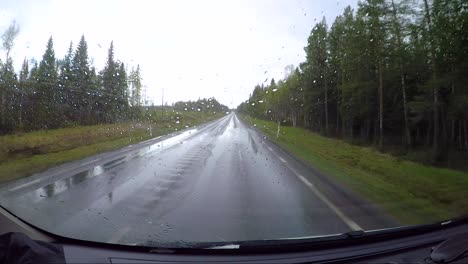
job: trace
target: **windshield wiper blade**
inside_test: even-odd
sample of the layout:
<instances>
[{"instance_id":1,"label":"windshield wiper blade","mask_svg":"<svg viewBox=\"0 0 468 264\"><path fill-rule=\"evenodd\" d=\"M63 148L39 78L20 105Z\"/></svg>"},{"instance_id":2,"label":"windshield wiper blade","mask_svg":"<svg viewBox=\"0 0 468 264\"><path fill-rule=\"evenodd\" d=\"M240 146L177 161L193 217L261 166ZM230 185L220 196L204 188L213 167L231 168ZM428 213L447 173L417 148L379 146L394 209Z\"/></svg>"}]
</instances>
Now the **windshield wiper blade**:
<instances>
[{"instance_id":1,"label":"windshield wiper blade","mask_svg":"<svg viewBox=\"0 0 468 264\"><path fill-rule=\"evenodd\" d=\"M465 257L468 252L468 234L465 233L460 235L450 238L441 243L432 250L430 258L435 263L451 263L464 257Z\"/></svg>"}]
</instances>

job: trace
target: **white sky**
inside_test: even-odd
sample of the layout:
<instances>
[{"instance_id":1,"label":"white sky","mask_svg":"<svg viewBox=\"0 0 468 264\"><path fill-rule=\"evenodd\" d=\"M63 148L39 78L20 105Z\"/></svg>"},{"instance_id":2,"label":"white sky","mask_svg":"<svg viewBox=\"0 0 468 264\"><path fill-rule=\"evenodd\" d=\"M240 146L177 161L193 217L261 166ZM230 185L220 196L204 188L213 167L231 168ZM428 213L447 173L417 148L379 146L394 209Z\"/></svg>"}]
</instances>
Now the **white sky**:
<instances>
[{"instance_id":1,"label":"white sky","mask_svg":"<svg viewBox=\"0 0 468 264\"><path fill-rule=\"evenodd\" d=\"M83 33L89 46L89 54L98 70L103 69L110 41L114 40L115 56L131 67L140 64L148 97L155 98L155 104L161 104L161 93L164 88L164 101L170 103L181 100L195 100L199 98L215 96L221 103L233 108L246 99L255 85L273 77L277 80L284 77L283 68L290 64L296 66L305 59L304 47L312 27L325 16L330 27L336 16L340 14L347 5L356 6L358 0L257 0L202 0L130 1L100 0L0 0L0 34L4 31L14 18L21 30L11 55L15 62L15 70L19 71L23 58L41 60L47 41L52 34L57 58L63 58L71 41L76 45Z\"/></svg>"}]
</instances>

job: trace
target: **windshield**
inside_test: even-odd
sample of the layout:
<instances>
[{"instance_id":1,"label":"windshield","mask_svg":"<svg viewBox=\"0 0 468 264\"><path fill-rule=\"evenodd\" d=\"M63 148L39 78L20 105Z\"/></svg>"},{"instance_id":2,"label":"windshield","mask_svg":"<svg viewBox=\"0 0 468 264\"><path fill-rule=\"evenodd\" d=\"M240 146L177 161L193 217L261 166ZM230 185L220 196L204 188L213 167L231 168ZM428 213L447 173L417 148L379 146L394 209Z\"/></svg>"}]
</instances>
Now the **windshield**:
<instances>
[{"instance_id":1,"label":"windshield","mask_svg":"<svg viewBox=\"0 0 468 264\"><path fill-rule=\"evenodd\" d=\"M155 1L20 1L6 0L0 7L0 206L33 226L63 237L114 244L155 246L169 244L181 248L187 243L214 243L238 241L296 239L433 223L464 216L468 213L468 31L468 3L462 0L448 0L232 1L197 0Z\"/></svg>"}]
</instances>

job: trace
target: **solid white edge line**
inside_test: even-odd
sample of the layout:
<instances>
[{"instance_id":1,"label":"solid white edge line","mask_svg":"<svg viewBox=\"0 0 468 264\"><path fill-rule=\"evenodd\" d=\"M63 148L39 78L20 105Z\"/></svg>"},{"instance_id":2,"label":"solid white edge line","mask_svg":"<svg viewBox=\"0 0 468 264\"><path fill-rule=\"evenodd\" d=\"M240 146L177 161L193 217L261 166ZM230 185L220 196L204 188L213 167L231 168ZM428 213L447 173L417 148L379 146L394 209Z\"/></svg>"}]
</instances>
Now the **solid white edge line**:
<instances>
[{"instance_id":1,"label":"solid white edge line","mask_svg":"<svg viewBox=\"0 0 468 264\"><path fill-rule=\"evenodd\" d=\"M88 165L92 163L94 163L98 161L99 161L99 159L96 159L86 162L80 164L80 166L84 166Z\"/></svg>"},{"instance_id":2,"label":"solid white edge line","mask_svg":"<svg viewBox=\"0 0 468 264\"><path fill-rule=\"evenodd\" d=\"M321 200L346 224L351 230L355 231L359 230L363 230L357 223L352 220L347 216L337 207L322 193L311 183L306 178L301 175L297 175L298 178L311 189L312 192Z\"/></svg>"},{"instance_id":3,"label":"solid white edge line","mask_svg":"<svg viewBox=\"0 0 468 264\"><path fill-rule=\"evenodd\" d=\"M37 179L30 181L12 188L8 190L11 191L15 191L26 187L34 184L40 181L40 179Z\"/></svg>"},{"instance_id":4,"label":"solid white edge line","mask_svg":"<svg viewBox=\"0 0 468 264\"><path fill-rule=\"evenodd\" d=\"M286 167L308 187L314 194L334 212L350 229L354 231L363 230L358 224L346 215L336 206L319 190L308 180L294 169L289 166L288 166L286 162L284 162ZM282 161L284 160L284 159L272 151L270 147L266 146L270 151Z\"/></svg>"}]
</instances>

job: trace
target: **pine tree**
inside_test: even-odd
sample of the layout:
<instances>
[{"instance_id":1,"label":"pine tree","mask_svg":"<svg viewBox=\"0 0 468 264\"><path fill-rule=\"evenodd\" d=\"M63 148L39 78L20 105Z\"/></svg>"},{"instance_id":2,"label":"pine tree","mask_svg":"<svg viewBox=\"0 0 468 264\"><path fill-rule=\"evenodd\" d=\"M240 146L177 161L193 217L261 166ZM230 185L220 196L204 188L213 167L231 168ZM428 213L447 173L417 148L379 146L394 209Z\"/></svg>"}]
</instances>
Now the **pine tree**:
<instances>
[{"instance_id":1,"label":"pine tree","mask_svg":"<svg viewBox=\"0 0 468 264\"><path fill-rule=\"evenodd\" d=\"M2 66L0 74L0 90L2 93L2 98L9 98L6 100L4 100L2 105L4 106L1 113L1 122L0 133L10 132L15 129L16 125L16 118L14 109L19 98L18 88L17 81L17 77L13 67L13 61L9 56L6 61Z\"/></svg>"},{"instance_id":2,"label":"pine tree","mask_svg":"<svg viewBox=\"0 0 468 264\"><path fill-rule=\"evenodd\" d=\"M142 100L141 96L142 84L142 80L140 67L138 64L136 69L135 71L132 67L132 70L129 76L130 90L130 104L132 108L131 110L132 120L136 117L141 116L141 106Z\"/></svg>"},{"instance_id":3,"label":"pine tree","mask_svg":"<svg viewBox=\"0 0 468 264\"><path fill-rule=\"evenodd\" d=\"M329 131L328 102L329 72L328 57L328 40L327 25L324 17L323 20L314 27L308 39L308 46L305 48L306 52L306 62L307 66L305 74L307 78L308 85L306 91L307 111L316 115L318 122L316 125L316 129L322 129L322 118L324 118L324 130L327 135Z\"/></svg>"},{"instance_id":4,"label":"pine tree","mask_svg":"<svg viewBox=\"0 0 468 264\"><path fill-rule=\"evenodd\" d=\"M28 93L29 88L28 90L29 65L28 60L25 58L23 62L19 77L19 93L20 99L19 97L18 114L18 124L20 129L23 129L23 125L24 105L28 105L28 101L27 99L29 98Z\"/></svg>"},{"instance_id":5,"label":"pine tree","mask_svg":"<svg viewBox=\"0 0 468 264\"><path fill-rule=\"evenodd\" d=\"M397 65L399 76L400 81L401 95L403 107L404 127L405 143L408 148L411 148L412 144L411 134L409 125L408 110L407 88L404 65L404 61L405 57L404 52L405 51L404 42L405 34L403 30L406 26L403 16L407 15L409 9L407 2L403 2L395 3L395 0L391 0L391 29L393 41L392 41L394 53L396 54L397 60Z\"/></svg>"},{"instance_id":6,"label":"pine tree","mask_svg":"<svg viewBox=\"0 0 468 264\"><path fill-rule=\"evenodd\" d=\"M142 98L141 99L142 80L140 67L138 64L136 70L132 70L130 76L129 75L131 86L131 105L134 107L140 107Z\"/></svg>"},{"instance_id":7,"label":"pine tree","mask_svg":"<svg viewBox=\"0 0 468 264\"><path fill-rule=\"evenodd\" d=\"M118 96L117 77L117 65L114 59L114 50L113 41L112 41L109 48L108 53L106 64L104 68L100 73L100 77L102 85L102 95L104 99L104 106L105 118L106 122L112 122L115 118L118 105L117 100Z\"/></svg>"},{"instance_id":8,"label":"pine tree","mask_svg":"<svg viewBox=\"0 0 468 264\"><path fill-rule=\"evenodd\" d=\"M47 44L46 50L39 65L38 71L37 73L38 77L37 81L38 91L37 91L39 102L38 116L44 128L57 127L61 123L60 116L58 112L59 106L59 99L57 96L57 86L58 74L56 70L56 61L52 37L50 37Z\"/></svg>"},{"instance_id":9,"label":"pine tree","mask_svg":"<svg viewBox=\"0 0 468 264\"><path fill-rule=\"evenodd\" d=\"M94 124L100 123L102 119L102 117L100 113L102 104L102 100L100 91L99 90L99 83L95 67L91 67L91 68L89 76L90 76L90 88L92 97L91 100L91 110L92 110L90 118L91 118L91 122Z\"/></svg>"},{"instance_id":10,"label":"pine tree","mask_svg":"<svg viewBox=\"0 0 468 264\"><path fill-rule=\"evenodd\" d=\"M73 94L74 118L81 124L87 124L91 123L91 118L93 95L96 91L93 91L93 85L91 79L89 58L88 57L88 50L86 41L84 35L83 35L80 40L76 49L72 62L72 80L73 84L71 90Z\"/></svg>"},{"instance_id":11,"label":"pine tree","mask_svg":"<svg viewBox=\"0 0 468 264\"><path fill-rule=\"evenodd\" d=\"M65 116L67 120L71 120L73 117L73 107L76 103L74 102L73 83L72 65L73 53L73 44L71 41L66 55L60 68L60 72L58 80L58 88L60 96L61 113Z\"/></svg>"},{"instance_id":12,"label":"pine tree","mask_svg":"<svg viewBox=\"0 0 468 264\"><path fill-rule=\"evenodd\" d=\"M129 116L129 104L128 87L128 83L127 76L124 63L123 62L119 63L121 64L117 63L119 66L116 73L116 79L117 89L116 94L117 94L116 98L117 110L116 108L117 114L117 119L122 120Z\"/></svg>"},{"instance_id":13,"label":"pine tree","mask_svg":"<svg viewBox=\"0 0 468 264\"><path fill-rule=\"evenodd\" d=\"M374 59L375 77L373 78L377 86L378 102L378 131L379 129L378 138L378 145L381 150L383 148L384 132L384 97L383 78L385 54L386 54L385 46L387 33L387 27L385 19L388 13L388 9L384 0L368 0L360 3L358 13L360 13L365 25L366 31L369 37L369 50L371 55Z\"/></svg>"}]
</instances>

